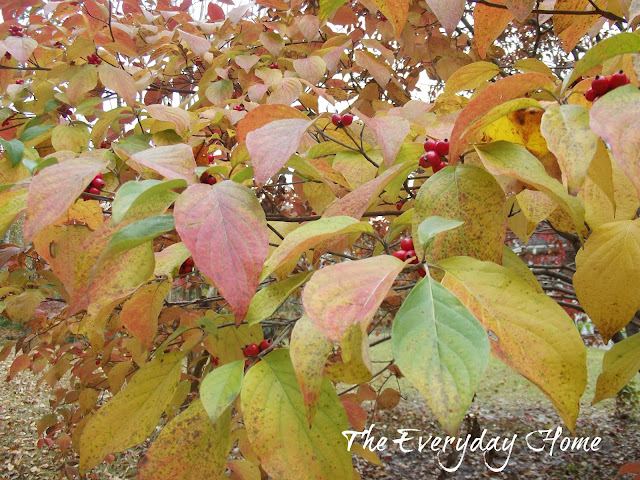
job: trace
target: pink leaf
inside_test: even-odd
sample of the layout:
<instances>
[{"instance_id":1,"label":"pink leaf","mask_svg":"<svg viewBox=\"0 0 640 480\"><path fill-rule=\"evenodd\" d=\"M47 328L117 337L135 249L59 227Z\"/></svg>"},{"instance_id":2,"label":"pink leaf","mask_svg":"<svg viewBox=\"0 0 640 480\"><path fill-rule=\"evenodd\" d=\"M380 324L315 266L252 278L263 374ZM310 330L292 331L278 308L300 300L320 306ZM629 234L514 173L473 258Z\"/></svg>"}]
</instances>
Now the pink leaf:
<instances>
[{"instance_id":1,"label":"pink leaf","mask_svg":"<svg viewBox=\"0 0 640 480\"><path fill-rule=\"evenodd\" d=\"M208 40L202 37L190 34L179 29L178 32L180 39L184 41L187 45L187 46L195 55L202 56L211 48L211 42Z\"/></svg>"},{"instance_id":2,"label":"pink leaf","mask_svg":"<svg viewBox=\"0 0 640 480\"><path fill-rule=\"evenodd\" d=\"M387 64L382 60L377 59L372 53L366 51L358 50L355 53L355 58L356 64L369 72L380 86L384 88L386 87L391 77L391 71Z\"/></svg>"},{"instance_id":3,"label":"pink leaf","mask_svg":"<svg viewBox=\"0 0 640 480\"><path fill-rule=\"evenodd\" d=\"M211 186L200 184L189 187L176 202L174 212L176 228L185 245L193 255L195 263L202 273L210 278L215 286L229 303L234 312L235 319L238 324L245 318L250 302L257 290L260 274L268 252L269 233L265 215L256 197L247 187L232 181L224 181Z\"/></svg>"},{"instance_id":4,"label":"pink leaf","mask_svg":"<svg viewBox=\"0 0 640 480\"><path fill-rule=\"evenodd\" d=\"M27 63L28 59L36 48L37 48L38 44L35 40L26 36L21 37L17 36L9 36L3 41L7 51L21 63Z\"/></svg>"},{"instance_id":5,"label":"pink leaf","mask_svg":"<svg viewBox=\"0 0 640 480\"><path fill-rule=\"evenodd\" d=\"M208 15L210 19L211 23L212 22L224 21L225 17L225 15L223 9L219 6L211 2L208 6Z\"/></svg>"},{"instance_id":6,"label":"pink leaf","mask_svg":"<svg viewBox=\"0 0 640 480\"><path fill-rule=\"evenodd\" d=\"M100 79L104 86L114 91L123 98L127 105L133 106L135 102L135 97L137 89L134 79L129 73L122 69L114 67L106 63L104 63L99 66L98 71Z\"/></svg>"},{"instance_id":7,"label":"pink leaf","mask_svg":"<svg viewBox=\"0 0 640 480\"><path fill-rule=\"evenodd\" d=\"M437 18L440 23L445 29L448 35L452 34L457 26L464 12L465 0L427 0L427 4Z\"/></svg>"},{"instance_id":8,"label":"pink leaf","mask_svg":"<svg viewBox=\"0 0 640 480\"><path fill-rule=\"evenodd\" d=\"M182 136L183 136L188 132L191 122L191 118L188 112L180 108L157 104L152 105L148 105L146 109L150 116L156 119L174 124L176 132Z\"/></svg>"},{"instance_id":9,"label":"pink leaf","mask_svg":"<svg viewBox=\"0 0 640 480\"><path fill-rule=\"evenodd\" d=\"M78 198L84 190L94 178L99 173L107 166L106 162L95 158L82 157L49 166L38 173L32 180L27 198L27 210L24 228L24 237L25 243L29 242L35 235L60 218Z\"/></svg>"},{"instance_id":10,"label":"pink leaf","mask_svg":"<svg viewBox=\"0 0 640 480\"><path fill-rule=\"evenodd\" d=\"M297 119L286 119L274 121L248 133L246 137L246 144L254 168L256 184L263 185L284 166L291 156L295 153L306 130L313 122L313 120Z\"/></svg>"},{"instance_id":11,"label":"pink leaf","mask_svg":"<svg viewBox=\"0 0 640 480\"><path fill-rule=\"evenodd\" d=\"M531 13L536 3L536 0L505 0L506 5L513 15L518 22L522 23Z\"/></svg>"},{"instance_id":12,"label":"pink leaf","mask_svg":"<svg viewBox=\"0 0 640 480\"><path fill-rule=\"evenodd\" d=\"M351 326L358 323L366 330L371 320L390 289L396 277L404 267L404 263L391 255L382 255L362 260L344 262L326 267L315 273L303 291L302 300L305 311L318 330L330 340L339 341Z\"/></svg>"},{"instance_id":13,"label":"pink leaf","mask_svg":"<svg viewBox=\"0 0 640 480\"><path fill-rule=\"evenodd\" d=\"M354 111L358 116L369 128L378 143L384 159L385 164L388 166L392 165L406 137L410 132L410 123L406 120L397 116L389 116L374 118L367 117L355 109Z\"/></svg>"},{"instance_id":14,"label":"pink leaf","mask_svg":"<svg viewBox=\"0 0 640 480\"><path fill-rule=\"evenodd\" d=\"M158 173L168 179L184 179L190 184L194 184L195 178L194 171L196 167L195 159L191 147L185 144L177 144L147 149L135 154L130 158L135 162L157 172Z\"/></svg>"}]
</instances>

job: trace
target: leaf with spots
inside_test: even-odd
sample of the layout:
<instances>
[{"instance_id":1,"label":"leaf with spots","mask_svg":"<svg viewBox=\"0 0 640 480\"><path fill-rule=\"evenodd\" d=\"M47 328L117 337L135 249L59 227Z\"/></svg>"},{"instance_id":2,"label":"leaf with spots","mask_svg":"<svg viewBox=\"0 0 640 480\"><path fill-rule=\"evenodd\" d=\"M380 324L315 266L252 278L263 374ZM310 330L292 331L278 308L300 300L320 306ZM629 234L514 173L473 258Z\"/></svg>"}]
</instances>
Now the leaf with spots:
<instances>
[{"instance_id":1,"label":"leaf with spots","mask_svg":"<svg viewBox=\"0 0 640 480\"><path fill-rule=\"evenodd\" d=\"M272 316L287 299L293 293L303 284L304 284L315 271L312 270L299 273L291 276L278 282L273 283L260 290L253 298L249 307L245 321L250 325L256 324Z\"/></svg>"},{"instance_id":2,"label":"leaf with spots","mask_svg":"<svg viewBox=\"0 0 640 480\"><path fill-rule=\"evenodd\" d=\"M179 382L182 361L184 352L175 352L155 357L152 361L143 365L129 381L126 387L112 398L94 414L90 417L83 429L79 442L80 470L83 474L100 463L107 454L125 450L143 442L156 427L165 408L169 405Z\"/></svg>"},{"instance_id":3,"label":"leaf with spots","mask_svg":"<svg viewBox=\"0 0 640 480\"><path fill-rule=\"evenodd\" d=\"M457 165L453 167L447 167L431 177L421 187L416 198L412 223L414 232L420 232L420 225L429 218L436 216L449 220L463 222L464 224L451 230L443 231L433 239L429 248L424 249L420 241L414 243L418 257L429 263L436 263L443 258L464 255L500 263L505 236L506 215L504 211L505 195L495 178L484 170L473 165Z\"/></svg>"},{"instance_id":4,"label":"leaf with spots","mask_svg":"<svg viewBox=\"0 0 640 480\"><path fill-rule=\"evenodd\" d=\"M214 422L210 421L200 399L196 399L190 406L167 424L161 431L158 437L141 460L138 480L172 480L176 479L187 480L223 480L229 478L225 475L226 465L226 458L230 448L231 430L231 417L229 408Z\"/></svg>"},{"instance_id":5,"label":"leaf with spots","mask_svg":"<svg viewBox=\"0 0 640 480\"><path fill-rule=\"evenodd\" d=\"M162 309L164 300L171 290L171 282L163 281L143 286L137 290L133 296L123 304L120 316L121 322L142 345L150 350L157 335L158 323L158 317Z\"/></svg>"},{"instance_id":6,"label":"leaf with spots","mask_svg":"<svg viewBox=\"0 0 640 480\"><path fill-rule=\"evenodd\" d=\"M451 435L456 434L482 378L489 359L489 341L482 325L454 294L427 275L417 283L399 309L393 322L392 333L392 349L396 363L406 377L427 400L432 411L446 432Z\"/></svg>"},{"instance_id":7,"label":"leaf with spots","mask_svg":"<svg viewBox=\"0 0 640 480\"><path fill-rule=\"evenodd\" d=\"M579 332L566 312L551 298L524 279L516 272L491 262L485 262L467 257L457 257L444 260L439 264L447 272L441 284L457 296L481 323L489 335L492 355L500 360L534 383L551 401L561 418L570 430L574 430L579 411L579 401L585 389L587 380L586 363L586 349Z\"/></svg>"},{"instance_id":8,"label":"leaf with spots","mask_svg":"<svg viewBox=\"0 0 640 480\"><path fill-rule=\"evenodd\" d=\"M248 370L243 382L241 397L241 406L248 437L254 450L261 460L262 467L271 477L281 480L307 480L348 479L353 477L353 467L346 439L341 433L348 428L346 414L331 382L324 378L317 406L317 412L310 427L307 421L303 397L298 385L288 350L278 348ZM291 438L295 439L295 448L291 447Z\"/></svg>"},{"instance_id":9,"label":"leaf with spots","mask_svg":"<svg viewBox=\"0 0 640 480\"><path fill-rule=\"evenodd\" d=\"M196 164L192 148L188 145L184 144L178 144L174 145L169 145L152 148L141 151L131 156L132 161L156 172L162 176L170 180L177 179L183 179L189 184L195 183L195 172Z\"/></svg>"},{"instance_id":10,"label":"leaf with spots","mask_svg":"<svg viewBox=\"0 0 640 480\"><path fill-rule=\"evenodd\" d=\"M216 423L222 415L233 402L240 392L243 378L244 368L244 363L241 359L233 362L217 367L206 376L202 382L200 388L200 399L211 423Z\"/></svg>"},{"instance_id":11,"label":"leaf with spots","mask_svg":"<svg viewBox=\"0 0 640 480\"><path fill-rule=\"evenodd\" d=\"M381 255L375 257L331 265L323 268L314 275L303 291L302 300L305 311L318 330L329 340L339 341L353 324L359 324L366 329L378 308L388 293L395 279L404 267L404 263L391 255Z\"/></svg>"},{"instance_id":12,"label":"leaf with spots","mask_svg":"<svg viewBox=\"0 0 640 480\"><path fill-rule=\"evenodd\" d=\"M260 273L268 251L269 233L264 212L256 196L247 187L232 181L223 181L212 186L201 184L190 186L176 201L174 212L176 228L185 245L193 255L194 260L201 272L208 277L233 309L235 318L238 325L245 317L251 301L258 288Z\"/></svg>"}]
</instances>

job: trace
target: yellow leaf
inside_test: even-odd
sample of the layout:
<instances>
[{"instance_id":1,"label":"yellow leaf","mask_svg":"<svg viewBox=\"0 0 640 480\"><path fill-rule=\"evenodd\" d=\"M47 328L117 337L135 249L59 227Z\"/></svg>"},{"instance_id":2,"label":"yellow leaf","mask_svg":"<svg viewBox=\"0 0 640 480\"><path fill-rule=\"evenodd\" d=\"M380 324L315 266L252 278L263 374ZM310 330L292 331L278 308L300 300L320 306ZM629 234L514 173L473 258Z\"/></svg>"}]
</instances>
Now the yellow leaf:
<instances>
[{"instance_id":1,"label":"yellow leaf","mask_svg":"<svg viewBox=\"0 0 640 480\"><path fill-rule=\"evenodd\" d=\"M573 431L579 411L579 401L585 389L587 380L586 363L586 348L571 318L552 298L541 292L516 273L499 265L463 257L445 259L440 265L447 271L442 284L455 294L483 325L489 336L492 354L537 385L550 399L565 424Z\"/></svg>"},{"instance_id":2,"label":"yellow leaf","mask_svg":"<svg viewBox=\"0 0 640 480\"><path fill-rule=\"evenodd\" d=\"M136 338L148 349L150 349L156 337L158 324L158 317L162 309L164 300L171 289L171 282L163 281L143 286L128 300L123 304L120 318L122 323L131 333Z\"/></svg>"},{"instance_id":3,"label":"yellow leaf","mask_svg":"<svg viewBox=\"0 0 640 480\"><path fill-rule=\"evenodd\" d=\"M52 130L51 137L51 141L53 148L57 151L68 150L77 153L88 147L89 137L89 133L85 127L78 125L75 126L59 125Z\"/></svg>"},{"instance_id":4,"label":"yellow leaf","mask_svg":"<svg viewBox=\"0 0 640 480\"><path fill-rule=\"evenodd\" d=\"M406 24L407 15L409 10L409 0L373 0L373 2L383 15L392 23L396 36L400 38L402 31Z\"/></svg>"},{"instance_id":5,"label":"yellow leaf","mask_svg":"<svg viewBox=\"0 0 640 480\"><path fill-rule=\"evenodd\" d=\"M326 375L330 380L350 384L359 384L371 380L372 376L372 366L370 357L369 342L368 336L361 325L352 325L343 336L340 340L341 351L342 355L339 361L334 363L329 364L326 368Z\"/></svg>"},{"instance_id":6,"label":"yellow leaf","mask_svg":"<svg viewBox=\"0 0 640 480\"><path fill-rule=\"evenodd\" d=\"M213 356L217 356L221 365L244 359L242 348L251 343L259 344L264 338L260 324L251 326L243 324L238 327L225 327L217 329L217 335L208 335L204 342L207 349ZM228 324L233 321L233 315L218 315L213 318L214 325Z\"/></svg>"},{"instance_id":7,"label":"yellow leaf","mask_svg":"<svg viewBox=\"0 0 640 480\"><path fill-rule=\"evenodd\" d=\"M172 398L179 382L183 352L175 352L159 356L143 366L131 379L126 387L112 398L91 417L83 429L79 445L80 463L79 468L83 474L101 462L107 454L121 451L134 446L144 441L157 425L161 415Z\"/></svg>"},{"instance_id":8,"label":"yellow leaf","mask_svg":"<svg viewBox=\"0 0 640 480\"><path fill-rule=\"evenodd\" d=\"M461 68L452 74L448 79L445 86L445 94L454 94L463 90L471 90L476 88L482 83L495 77L499 72L499 68L495 63L482 61L472 63Z\"/></svg>"},{"instance_id":9,"label":"yellow leaf","mask_svg":"<svg viewBox=\"0 0 640 480\"><path fill-rule=\"evenodd\" d=\"M226 466L226 458L230 448L231 426L231 417L229 407L218 419L215 424L211 423L205 410L200 400L196 399L190 406L167 424L146 454L141 458L139 480L172 480L176 479L185 480L217 480L228 479L225 474Z\"/></svg>"},{"instance_id":10,"label":"yellow leaf","mask_svg":"<svg viewBox=\"0 0 640 480\"><path fill-rule=\"evenodd\" d=\"M592 405L604 399L609 398L615 395L628 384L631 379L636 376L640 367L640 334L635 334L616 344L604 354L602 370L597 380L596 391Z\"/></svg>"},{"instance_id":11,"label":"yellow leaf","mask_svg":"<svg viewBox=\"0 0 640 480\"><path fill-rule=\"evenodd\" d=\"M576 257L576 272L573 278L575 291L581 304L600 332L605 342L624 327L633 317L640 306L640 290L629 286L640 284L640 220L628 220L605 224L595 229Z\"/></svg>"}]
</instances>

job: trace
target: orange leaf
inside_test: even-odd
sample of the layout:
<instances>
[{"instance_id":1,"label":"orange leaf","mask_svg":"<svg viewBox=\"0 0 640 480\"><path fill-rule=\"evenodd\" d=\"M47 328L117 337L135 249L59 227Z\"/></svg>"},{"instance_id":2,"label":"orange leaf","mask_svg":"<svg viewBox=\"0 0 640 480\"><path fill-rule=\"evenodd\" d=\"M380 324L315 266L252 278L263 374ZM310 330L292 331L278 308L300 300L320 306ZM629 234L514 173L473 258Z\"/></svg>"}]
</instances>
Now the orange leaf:
<instances>
[{"instance_id":1,"label":"orange leaf","mask_svg":"<svg viewBox=\"0 0 640 480\"><path fill-rule=\"evenodd\" d=\"M427 0L427 4L440 23L445 29L448 35L452 34L457 26L464 12L465 2L464 0ZM474 7L478 8L479 4Z\"/></svg>"},{"instance_id":2,"label":"orange leaf","mask_svg":"<svg viewBox=\"0 0 640 480\"><path fill-rule=\"evenodd\" d=\"M150 349L156 336L158 324L158 317L163 306L163 301L171 289L171 283L166 281L154 283L142 287L128 300L124 304L122 308L120 319L122 323L131 333L136 338L148 349Z\"/></svg>"},{"instance_id":3,"label":"orange leaf","mask_svg":"<svg viewBox=\"0 0 640 480\"><path fill-rule=\"evenodd\" d=\"M190 186L176 201L174 212L176 228L187 248L192 252L196 265L206 276L210 277L216 287L229 303L234 312L235 319L238 324L243 320L248 310L250 302L257 290L261 270L268 252L269 232L267 228L265 215L255 195L246 187L232 181L224 181L213 186L201 184Z\"/></svg>"},{"instance_id":4,"label":"orange leaf","mask_svg":"<svg viewBox=\"0 0 640 480\"><path fill-rule=\"evenodd\" d=\"M491 7L483 4L476 4L473 11L475 30L474 42L481 58L485 58L488 49L503 31L513 18L513 14L510 10ZM504 5L504 0L496 0L495 3Z\"/></svg>"},{"instance_id":5,"label":"orange leaf","mask_svg":"<svg viewBox=\"0 0 640 480\"><path fill-rule=\"evenodd\" d=\"M248 133L276 120L289 119L303 119L308 120L308 117L295 108L284 105L261 105L247 113L237 126L237 136L239 142L244 142Z\"/></svg>"}]
</instances>

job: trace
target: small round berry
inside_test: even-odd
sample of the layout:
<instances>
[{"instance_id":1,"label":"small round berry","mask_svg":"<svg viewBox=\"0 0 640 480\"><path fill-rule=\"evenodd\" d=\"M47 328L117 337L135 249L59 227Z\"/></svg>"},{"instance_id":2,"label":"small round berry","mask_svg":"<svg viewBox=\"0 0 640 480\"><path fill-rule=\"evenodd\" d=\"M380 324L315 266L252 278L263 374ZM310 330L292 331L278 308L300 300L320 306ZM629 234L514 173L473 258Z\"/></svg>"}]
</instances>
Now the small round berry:
<instances>
[{"instance_id":1,"label":"small round berry","mask_svg":"<svg viewBox=\"0 0 640 480\"><path fill-rule=\"evenodd\" d=\"M12 57L12 55L8 52L7 51L4 55L5 58L7 59L11 59Z\"/></svg>"},{"instance_id":2,"label":"small round berry","mask_svg":"<svg viewBox=\"0 0 640 480\"><path fill-rule=\"evenodd\" d=\"M599 96L606 94L610 88L610 83L609 79L605 76L596 76L592 83L591 87L596 95Z\"/></svg>"},{"instance_id":3,"label":"small round berry","mask_svg":"<svg viewBox=\"0 0 640 480\"><path fill-rule=\"evenodd\" d=\"M99 190L95 187L90 187L87 191L87 193L95 195L100 195L100 190Z\"/></svg>"},{"instance_id":4,"label":"small round berry","mask_svg":"<svg viewBox=\"0 0 640 480\"><path fill-rule=\"evenodd\" d=\"M245 372L251 365L252 363L252 360L248 358L247 358L244 363L244 368Z\"/></svg>"},{"instance_id":5,"label":"small round berry","mask_svg":"<svg viewBox=\"0 0 640 480\"><path fill-rule=\"evenodd\" d=\"M614 89L627 84L630 83L630 78L624 73L625 72L621 70L610 77L610 89Z\"/></svg>"},{"instance_id":6,"label":"small round berry","mask_svg":"<svg viewBox=\"0 0 640 480\"><path fill-rule=\"evenodd\" d=\"M414 243L411 237L404 237L401 241L400 245L402 250L409 251L413 251L414 247Z\"/></svg>"},{"instance_id":7,"label":"small round berry","mask_svg":"<svg viewBox=\"0 0 640 480\"><path fill-rule=\"evenodd\" d=\"M396 208L398 211L402 210L404 204L402 203L404 202L397 202L396 204Z\"/></svg>"},{"instance_id":8,"label":"small round berry","mask_svg":"<svg viewBox=\"0 0 640 480\"><path fill-rule=\"evenodd\" d=\"M209 153L207 156L207 158L209 162L210 163L215 161L215 157L216 158L214 153Z\"/></svg>"},{"instance_id":9,"label":"small round berry","mask_svg":"<svg viewBox=\"0 0 640 480\"><path fill-rule=\"evenodd\" d=\"M585 93L585 98L587 101L592 102L595 100L596 96L596 95L593 89L591 88L589 88Z\"/></svg>"},{"instance_id":10,"label":"small round berry","mask_svg":"<svg viewBox=\"0 0 640 480\"><path fill-rule=\"evenodd\" d=\"M342 116L341 115L336 113L337 114L333 114L331 118L332 123L336 126L341 126L342 118Z\"/></svg>"},{"instance_id":11,"label":"small round berry","mask_svg":"<svg viewBox=\"0 0 640 480\"><path fill-rule=\"evenodd\" d=\"M407 257L407 252L404 250L399 250L395 252L392 255L402 261L405 261Z\"/></svg>"},{"instance_id":12,"label":"small round berry","mask_svg":"<svg viewBox=\"0 0 640 480\"><path fill-rule=\"evenodd\" d=\"M100 148L103 149L107 149L109 148L109 144L105 141L104 141L100 144Z\"/></svg>"},{"instance_id":13,"label":"small round berry","mask_svg":"<svg viewBox=\"0 0 640 480\"><path fill-rule=\"evenodd\" d=\"M189 258L185 260L184 264L188 266L194 266L194 261L192 257L189 257Z\"/></svg>"},{"instance_id":14,"label":"small round berry","mask_svg":"<svg viewBox=\"0 0 640 480\"><path fill-rule=\"evenodd\" d=\"M105 184L105 182L102 178L98 178L96 177L91 183L92 186L100 190L104 188Z\"/></svg>"},{"instance_id":15,"label":"small round berry","mask_svg":"<svg viewBox=\"0 0 640 480\"><path fill-rule=\"evenodd\" d=\"M431 167L435 168L441 161L440 155L435 151L429 151L424 154L426 161L427 167Z\"/></svg>"},{"instance_id":16,"label":"small round berry","mask_svg":"<svg viewBox=\"0 0 640 480\"><path fill-rule=\"evenodd\" d=\"M273 69L279 69L279 66L277 62L274 62L268 66L270 67L268 68Z\"/></svg>"},{"instance_id":17,"label":"small round berry","mask_svg":"<svg viewBox=\"0 0 640 480\"><path fill-rule=\"evenodd\" d=\"M311 214L315 216L316 215L317 215L316 211L312 211Z\"/></svg>"},{"instance_id":18,"label":"small round berry","mask_svg":"<svg viewBox=\"0 0 640 480\"><path fill-rule=\"evenodd\" d=\"M409 263L414 264L418 264L419 262L417 257L416 256L416 252L412 249L406 252L406 259L413 258L413 260Z\"/></svg>"},{"instance_id":19,"label":"small round berry","mask_svg":"<svg viewBox=\"0 0 640 480\"><path fill-rule=\"evenodd\" d=\"M103 177L102 173L98 173L95 177L95 179L101 179L102 181Z\"/></svg>"},{"instance_id":20,"label":"small round berry","mask_svg":"<svg viewBox=\"0 0 640 480\"><path fill-rule=\"evenodd\" d=\"M420 277L424 278L426 276L426 272L425 268L421 266L421 267L418 268L417 272Z\"/></svg>"},{"instance_id":21,"label":"small round berry","mask_svg":"<svg viewBox=\"0 0 640 480\"><path fill-rule=\"evenodd\" d=\"M429 165L427 160L426 153L420 156L419 163L420 167L424 168L425 169L429 168Z\"/></svg>"},{"instance_id":22,"label":"small round berry","mask_svg":"<svg viewBox=\"0 0 640 480\"><path fill-rule=\"evenodd\" d=\"M424 148L426 152L432 151L436 151L437 141L431 138L428 138L424 143Z\"/></svg>"},{"instance_id":23,"label":"small round berry","mask_svg":"<svg viewBox=\"0 0 640 480\"><path fill-rule=\"evenodd\" d=\"M443 161L441 161L438 165L434 166L433 169L434 174L445 168L447 166L445 162Z\"/></svg>"},{"instance_id":24,"label":"small round berry","mask_svg":"<svg viewBox=\"0 0 640 480\"><path fill-rule=\"evenodd\" d=\"M445 141L438 141L436 145L436 151L439 155L444 156L445 156L449 154L449 143L448 139L443 140Z\"/></svg>"},{"instance_id":25,"label":"small round berry","mask_svg":"<svg viewBox=\"0 0 640 480\"><path fill-rule=\"evenodd\" d=\"M343 115L341 121L342 125L347 126L351 125L353 121L353 117L354 118L352 114L346 113L348 114Z\"/></svg>"},{"instance_id":26,"label":"small round berry","mask_svg":"<svg viewBox=\"0 0 640 480\"><path fill-rule=\"evenodd\" d=\"M260 349L258 345L254 343L252 343L247 346L247 350L248 356L255 356L259 355L260 351Z\"/></svg>"},{"instance_id":27,"label":"small round berry","mask_svg":"<svg viewBox=\"0 0 640 480\"><path fill-rule=\"evenodd\" d=\"M17 79L15 83L19 85L24 84L24 79Z\"/></svg>"},{"instance_id":28,"label":"small round berry","mask_svg":"<svg viewBox=\"0 0 640 480\"><path fill-rule=\"evenodd\" d=\"M211 175L212 176L209 176L206 182L209 185L213 185L217 183L217 181L215 177Z\"/></svg>"},{"instance_id":29,"label":"small round berry","mask_svg":"<svg viewBox=\"0 0 640 480\"><path fill-rule=\"evenodd\" d=\"M262 352L268 349L273 344L272 340L265 339L259 344L259 348L261 352Z\"/></svg>"},{"instance_id":30,"label":"small round berry","mask_svg":"<svg viewBox=\"0 0 640 480\"><path fill-rule=\"evenodd\" d=\"M245 111L245 107L242 105L236 105L232 108L236 111Z\"/></svg>"},{"instance_id":31,"label":"small round berry","mask_svg":"<svg viewBox=\"0 0 640 480\"><path fill-rule=\"evenodd\" d=\"M242 349L243 356L245 357L245 358L249 356L248 351L248 345L245 345ZM245 365L246 367L246 363L245 361Z\"/></svg>"},{"instance_id":32,"label":"small round berry","mask_svg":"<svg viewBox=\"0 0 640 480\"><path fill-rule=\"evenodd\" d=\"M208 183L208 180L210 175L206 172L205 172L201 175L200 179L200 183Z\"/></svg>"}]
</instances>

